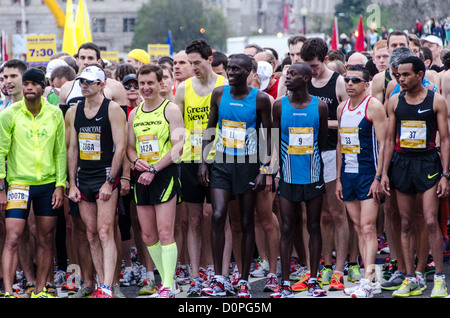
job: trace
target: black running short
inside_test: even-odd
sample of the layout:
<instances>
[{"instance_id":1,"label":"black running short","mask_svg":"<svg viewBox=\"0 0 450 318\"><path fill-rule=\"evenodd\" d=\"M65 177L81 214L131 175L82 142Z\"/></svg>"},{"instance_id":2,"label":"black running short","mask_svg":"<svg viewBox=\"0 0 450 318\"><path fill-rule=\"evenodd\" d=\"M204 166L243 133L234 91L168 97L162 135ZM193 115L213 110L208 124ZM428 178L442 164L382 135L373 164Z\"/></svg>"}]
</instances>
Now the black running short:
<instances>
[{"instance_id":1,"label":"black running short","mask_svg":"<svg viewBox=\"0 0 450 318\"><path fill-rule=\"evenodd\" d=\"M137 172L135 188L134 191L136 206L157 205L170 201L175 195L181 200L181 185L178 176L178 169L176 164L171 164L171 165L158 172L154 177L150 185L144 185L138 182L140 176L143 172Z\"/></svg>"},{"instance_id":2,"label":"black running short","mask_svg":"<svg viewBox=\"0 0 450 318\"><path fill-rule=\"evenodd\" d=\"M200 164L193 162L182 162L181 165L181 175L180 179L181 183L183 201L189 203L205 203L203 202L211 203L210 196L210 187L202 185L198 180L198 171ZM211 166L212 165L208 164L209 171L211 171Z\"/></svg>"},{"instance_id":3,"label":"black running short","mask_svg":"<svg viewBox=\"0 0 450 318\"><path fill-rule=\"evenodd\" d=\"M300 202L305 202L313 199L325 193L325 184L324 180L320 180L319 182L310 184L293 184L287 183L280 179L279 184L279 194L284 198L290 201L299 203Z\"/></svg>"},{"instance_id":4,"label":"black running short","mask_svg":"<svg viewBox=\"0 0 450 318\"><path fill-rule=\"evenodd\" d=\"M223 163L215 162L212 165L210 176L210 189L216 188L230 191L234 195L242 195L251 192L255 185L255 180L259 173L260 168L260 164L251 162L247 159L242 161L246 163L239 163L233 162L229 163L225 161Z\"/></svg>"},{"instance_id":5,"label":"black running short","mask_svg":"<svg viewBox=\"0 0 450 318\"><path fill-rule=\"evenodd\" d=\"M412 194L423 193L433 187L440 180L440 176L442 172L442 167L440 158L438 152L435 150L431 150L424 154L417 153L411 154L397 153L393 163L391 181L396 190L402 193Z\"/></svg>"}]
</instances>

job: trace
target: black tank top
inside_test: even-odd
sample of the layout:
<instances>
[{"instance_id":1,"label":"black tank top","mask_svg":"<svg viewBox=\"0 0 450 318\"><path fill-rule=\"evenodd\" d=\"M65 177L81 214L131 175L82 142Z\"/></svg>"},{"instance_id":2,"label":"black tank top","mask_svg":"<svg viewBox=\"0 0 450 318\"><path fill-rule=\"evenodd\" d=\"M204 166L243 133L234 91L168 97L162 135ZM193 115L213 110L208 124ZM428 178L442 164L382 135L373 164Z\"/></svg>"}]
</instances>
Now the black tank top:
<instances>
[{"instance_id":1,"label":"black tank top","mask_svg":"<svg viewBox=\"0 0 450 318\"><path fill-rule=\"evenodd\" d=\"M400 92L398 103L395 112L397 127L397 141L395 149L400 153L424 153L435 148L436 146L437 124L436 115L433 108L434 100L434 92L427 90L427 96L420 104L416 105L407 104L405 97L405 91Z\"/></svg>"},{"instance_id":2,"label":"black tank top","mask_svg":"<svg viewBox=\"0 0 450 318\"><path fill-rule=\"evenodd\" d=\"M107 168L111 167L115 149L114 146L111 127L109 119L108 111L110 100L105 98L102 103L98 112L93 118L89 119L85 116L84 110L85 106L85 101L83 100L79 102L76 112L74 124L74 127L77 133L79 145L78 167L82 169L90 169L88 170Z\"/></svg>"},{"instance_id":3,"label":"black tank top","mask_svg":"<svg viewBox=\"0 0 450 318\"><path fill-rule=\"evenodd\" d=\"M339 74L335 71L328 83L322 88L317 88L312 85L311 80L308 84L308 91L311 95L316 96L321 100L327 104L328 108L328 120L337 120L337 110L339 103L336 93L336 85ZM328 133L326 145L324 150L335 150L337 145L337 129L328 129Z\"/></svg>"}]
</instances>

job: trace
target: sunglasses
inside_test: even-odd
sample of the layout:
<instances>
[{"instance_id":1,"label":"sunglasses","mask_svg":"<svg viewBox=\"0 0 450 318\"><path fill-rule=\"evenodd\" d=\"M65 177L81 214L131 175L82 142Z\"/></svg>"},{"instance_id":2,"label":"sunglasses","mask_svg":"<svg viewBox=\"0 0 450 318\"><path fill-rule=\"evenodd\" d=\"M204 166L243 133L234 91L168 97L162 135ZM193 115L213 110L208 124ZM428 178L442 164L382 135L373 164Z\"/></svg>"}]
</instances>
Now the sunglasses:
<instances>
[{"instance_id":1,"label":"sunglasses","mask_svg":"<svg viewBox=\"0 0 450 318\"><path fill-rule=\"evenodd\" d=\"M367 82L363 79L358 77L345 77L344 79L345 83L349 83L351 80L353 84L358 84L362 82Z\"/></svg>"},{"instance_id":2,"label":"sunglasses","mask_svg":"<svg viewBox=\"0 0 450 318\"><path fill-rule=\"evenodd\" d=\"M129 85L124 85L124 88L127 90L131 90L133 87L136 91L137 90L139 89L139 85L137 84L132 84L134 85L127 84Z\"/></svg>"},{"instance_id":3,"label":"sunglasses","mask_svg":"<svg viewBox=\"0 0 450 318\"><path fill-rule=\"evenodd\" d=\"M100 83L100 81L96 81L84 79L80 79L80 85L88 85L90 86L95 84L96 82L97 84Z\"/></svg>"}]
</instances>

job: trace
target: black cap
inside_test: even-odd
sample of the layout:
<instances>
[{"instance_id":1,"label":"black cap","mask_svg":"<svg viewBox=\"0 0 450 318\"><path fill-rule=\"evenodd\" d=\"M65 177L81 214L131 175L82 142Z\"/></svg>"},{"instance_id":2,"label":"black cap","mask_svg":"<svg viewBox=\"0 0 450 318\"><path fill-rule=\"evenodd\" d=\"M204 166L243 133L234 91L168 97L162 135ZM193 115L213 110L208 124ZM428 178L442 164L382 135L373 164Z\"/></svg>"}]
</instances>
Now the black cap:
<instances>
[{"instance_id":1,"label":"black cap","mask_svg":"<svg viewBox=\"0 0 450 318\"><path fill-rule=\"evenodd\" d=\"M23 73L22 78L22 82L31 81L32 81L42 86L42 87L44 90L46 86L45 81L45 76L44 72L39 69L35 68L31 68L29 69Z\"/></svg>"},{"instance_id":2,"label":"black cap","mask_svg":"<svg viewBox=\"0 0 450 318\"><path fill-rule=\"evenodd\" d=\"M124 85L128 82L132 80L133 80L137 82L138 82L138 80L136 74L131 73L131 74L126 75L123 79L121 83Z\"/></svg>"}]
</instances>

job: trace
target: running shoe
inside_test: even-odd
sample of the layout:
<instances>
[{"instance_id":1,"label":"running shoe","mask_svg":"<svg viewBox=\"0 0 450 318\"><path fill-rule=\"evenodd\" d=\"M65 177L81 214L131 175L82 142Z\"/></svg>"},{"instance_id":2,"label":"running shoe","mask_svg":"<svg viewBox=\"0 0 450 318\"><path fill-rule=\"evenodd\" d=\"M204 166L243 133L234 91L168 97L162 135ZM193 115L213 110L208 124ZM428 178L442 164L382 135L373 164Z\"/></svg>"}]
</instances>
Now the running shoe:
<instances>
[{"instance_id":1,"label":"running shoe","mask_svg":"<svg viewBox=\"0 0 450 318\"><path fill-rule=\"evenodd\" d=\"M435 273L436 272L435 263L433 257L430 255L429 254L427 261L427 265L426 263L424 275L427 276Z\"/></svg>"},{"instance_id":2,"label":"running shoe","mask_svg":"<svg viewBox=\"0 0 450 318\"><path fill-rule=\"evenodd\" d=\"M78 290L78 288L74 282L69 283L65 282L61 287L61 291L67 292L69 296L75 294Z\"/></svg>"},{"instance_id":3,"label":"running shoe","mask_svg":"<svg viewBox=\"0 0 450 318\"><path fill-rule=\"evenodd\" d=\"M25 290L25 294L30 297L31 297L31 295L35 288L35 284L31 282L27 282L24 289Z\"/></svg>"},{"instance_id":4,"label":"running shoe","mask_svg":"<svg viewBox=\"0 0 450 318\"><path fill-rule=\"evenodd\" d=\"M268 275L269 271L269 264L267 261L263 260L259 260L255 265L255 270L250 273L251 277L260 278L265 277Z\"/></svg>"},{"instance_id":5,"label":"running shoe","mask_svg":"<svg viewBox=\"0 0 450 318\"><path fill-rule=\"evenodd\" d=\"M292 286L292 290L295 292L299 292L308 290L308 281L310 277L310 273L308 273L304 275L302 279L293 285Z\"/></svg>"},{"instance_id":6,"label":"running shoe","mask_svg":"<svg viewBox=\"0 0 450 318\"><path fill-rule=\"evenodd\" d=\"M237 297L240 298L252 298L252 296L249 291L248 282L243 280L241 280L238 284L239 288L238 289L238 293Z\"/></svg>"},{"instance_id":7,"label":"running shoe","mask_svg":"<svg viewBox=\"0 0 450 318\"><path fill-rule=\"evenodd\" d=\"M388 269L383 273L383 277L385 280L389 280L392 275L398 270L397 261L398 260L391 260L389 263Z\"/></svg>"},{"instance_id":8,"label":"running shoe","mask_svg":"<svg viewBox=\"0 0 450 318\"><path fill-rule=\"evenodd\" d=\"M345 286L344 285L344 278L342 274L337 272L335 272L332 274L331 283L328 290L331 291L337 291L344 290Z\"/></svg>"},{"instance_id":9,"label":"running shoe","mask_svg":"<svg viewBox=\"0 0 450 318\"><path fill-rule=\"evenodd\" d=\"M435 274L434 277L434 286L431 293L430 297L437 298L441 297L445 297L448 295L447 290L445 278L445 275L443 274L439 275Z\"/></svg>"},{"instance_id":10,"label":"running shoe","mask_svg":"<svg viewBox=\"0 0 450 318\"><path fill-rule=\"evenodd\" d=\"M323 289L321 285L317 279L311 280L313 279L309 279L308 284L308 296L318 297L322 297L327 295L326 291Z\"/></svg>"},{"instance_id":11,"label":"running shoe","mask_svg":"<svg viewBox=\"0 0 450 318\"><path fill-rule=\"evenodd\" d=\"M159 291L157 299L158 298L175 298L175 296L173 292L167 287L164 287Z\"/></svg>"},{"instance_id":12,"label":"running shoe","mask_svg":"<svg viewBox=\"0 0 450 318\"><path fill-rule=\"evenodd\" d=\"M157 290L155 281L154 280L144 279L142 282L142 286L139 291L139 295L152 295L152 294L156 293Z\"/></svg>"},{"instance_id":13,"label":"running shoe","mask_svg":"<svg viewBox=\"0 0 450 318\"><path fill-rule=\"evenodd\" d=\"M190 270L188 265L178 265L176 271L175 276L176 274L176 280L178 284L183 285L189 284L190 280Z\"/></svg>"},{"instance_id":14,"label":"running shoe","mask_svg":"<svg viewBox=\"0 0 450 318\"><path fill-rule=\"evenodd\" d=\"M31 297L29 298L59 298L49 293L46 288L42 288L44 289L40 292L41 293L35 294L33 290L31 293Z\"/></svg>"},{"instance_id":15,"label":"running shoe","mask_svg":"<svg viewBox=\"0 0 450 318\"><path fill-rule=\"evenodd\" d=\"M422 292L417 281L415 277L410 277L410 276L405 278L402 284L399 289L394 291L392 294L393 297L402 297L417 296L422 294Z\"/></svg>"},{"instance_id":16,"label":"running shoe","mask_svg":"<svg viewBox=\"0 0 450 318\"><path fill-rule=\"evenodd\" d=\"M331 282L333 273L332 266L326 265L325 266L324 265L320 271L320 273L321 281L323 285L329 285Z\"/></svg>"},{"instance_id":17,"label":"running shoe","mask_svg":"<svg viewBox=\"0 0 450 318\"><path fill-rule=\"evenodd\" d=\"M356 264L352 264L354 265L349 265L348 270L348 275L347 277L348 281L353 282L360 280L362 277L361 273L360 272L360 266Z\"/></svg>"},{"instance_id":18,"label":"running shoe","mask_svg":"<svg viewBox=\"0 0 450 318\"><path fill-rule=\"evenodd\" d=\"M125 286L128 287L132 285L136 285L136 280L133 272L131 267L126 267L123 272L122 271L120 276L121 276L119 280L121 286Z\"/></svg>"},{"instance_id":19,"label":"running shoe","mask_svg":"<svg viewBox=\"0 0 450 318\"><path fill-rule=\"evenodd\" d=\"M359 283L352 293L351 292L351 297L354 298L373 298L373 289L369 281L368 280L363 278L359 282Z\"/></svg>"},{"instance_id":20,"label":"running shoe","mask_svg":"<svg viewBox=\"0 0 450 318\"><path fill-rule=\"evenodd\" d=\"M201 291L201 295L208 296L226 296L226 292L224 286L223 277L217 275L215 276L214 276L209 287L203 288Z\"/></svg>"},{"instance_id":21,"label":"running shoe","mask_svg":"<svg viewBox=\"0 0 450 318\"><path fill-rule=\"evenodd\" d=\"M235 296L236 294L236 289L233 285L231 281L230 277L226 276L228 277L224 277L224 287L227 296Z\"/></svg>"},{"instance_id":22,"label":"running shoe","mask_svg":"<svg viewBox=\"0 0 450 318\"><path fill-rule=\"evenodd\" d=\"M290 285L288 284L283 284L277 287L276 289L277 290L268 297L270 298L294 298L294 294Z\"/></svg>"},{"instance_id":23,"label":"running shoe","mask_svg":"<svg viewBox=\"0 0 450 318\"><path fill-rule=\"evenodd\" d=\"M267 274L267 278L264 289L264 292L274 292L278 285L279 285L278 280L276 275L272 273Z\"/></svg>"},{"instance_id":24,"label":"running shoe","mask_svg":"<svg viewBox=\"0 0 450 318\"><path fill-rule=\"evenodd\" d=\"M201 296L202 288L203 287L200 281L200 278L193 278L195 279L191 280L190 287L187 292L187 297L199 297Z\"/></svg>"},{"instance_id":25,"label":"running shoe","mask_svg":"<svg viewBox=\"0 0 450 318\"><path fill-rule=\"evenodd\" d=\"M241 275L238 270L238 269L237 265L234 269L231 279L231 282L233 286L237 286L239 282L241 279Z\"/></svg>"},{"instance_id":26,"label":"running shoe","mask_svg":"<svg viewBox=\"0 0 450 318\"><path fill-rule=\"evenodd\" d=\"M308 270L306 266L300 265L297 268L296 266L297 270L293 272L292 271L289 277L290 280L293 281L300 281L308 272ZM292 267L291 268L292 270Z\"/></svg>"},{"instance_id":27,"label":"running shoe","mask_svg":"<svg viewBox=\"0 0 450 318\"><path fill-rule=\"evenodd\" d=\"M381 289L386 290L390 290L390 291L399 289L405 279L405 275L400 272L397 269L391 276L388 281L382 283L381 285Z\"/></svg>"},{"instance_id":28,"label":"running shoe","mask_svg":"<svg viewBox=\"0 0 450 318\"><path fill-rule=\"evenodd\" d=\"M94 291L92 287L86 286L82 286L75 294L67 296L70 298L90 298L92 295Z\"/></svg>"},{"instance_id":29,"label":"running shoe","mask_svg":"<svg viewBox=\"0 0 450 318\"><path fill-rule=\"evenodd\" d=\"M415 274L417 282L419 285L419 289L420 287L421 291L425 291L427 289L426 280L425 276L421 273L417 271L416 270Z\"/></svg>"},{"instance_id":30,"label":"running shoe","mask_svg":"<svg viewBox=\"0 0 450 318\"><path fill-rule=\"evenodd\" d=\"M101 287L98 287L97 290L92 293L91 298L115 298L111 295L110 295L104 291Z\"/></svg>"}]
</instances>

